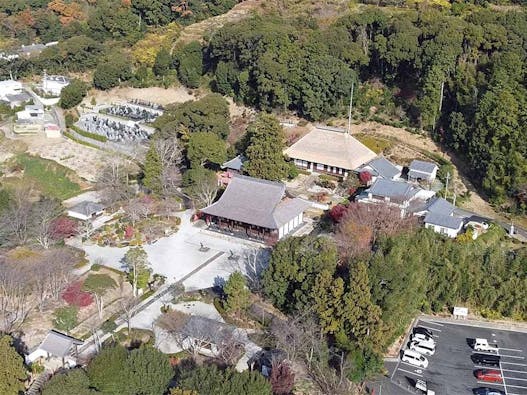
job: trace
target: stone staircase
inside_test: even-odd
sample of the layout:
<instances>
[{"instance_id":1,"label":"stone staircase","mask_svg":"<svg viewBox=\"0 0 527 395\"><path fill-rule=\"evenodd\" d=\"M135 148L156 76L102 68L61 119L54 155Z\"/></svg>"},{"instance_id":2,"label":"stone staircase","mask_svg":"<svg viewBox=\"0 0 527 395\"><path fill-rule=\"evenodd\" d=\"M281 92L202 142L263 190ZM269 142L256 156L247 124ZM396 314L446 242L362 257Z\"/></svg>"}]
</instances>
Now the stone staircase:
<instances>
[{"instance_id":1,"label":"stone staircase","mask_svg":"<svg viewBox=\"0 0 527 395\"><path fill-rule=\"evenodd\" d=\"M27 395L40 395L42 386L50 379L53 374L50 370L46 370L38 376L36 378L31 384L29 388L25 393Z\"/></svg>"}]
</instances>

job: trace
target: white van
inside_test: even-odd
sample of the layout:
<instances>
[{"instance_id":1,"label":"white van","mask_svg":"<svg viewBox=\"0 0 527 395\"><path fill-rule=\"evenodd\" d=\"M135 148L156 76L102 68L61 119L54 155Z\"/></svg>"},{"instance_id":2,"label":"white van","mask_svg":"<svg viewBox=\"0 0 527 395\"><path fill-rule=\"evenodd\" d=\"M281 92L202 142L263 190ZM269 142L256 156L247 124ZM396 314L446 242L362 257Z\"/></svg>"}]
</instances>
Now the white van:
<instances>
[{"instance_id":1,"label":"white van","mask_svg":"<svg viewBox=\"0 0 527 395\"><path fill-rule=\"evenodd\" d=\"M427 368L428 364L428 360L422 355L415 351L407 349L403 351L402 361L418 367Z\"/></svg>"},{"instance_id":2,"label":"white van","mask_svg":"<svg viewBox=\"0 0 527 395\"><path fill-rule=\"evenodd\" d=\"M412 350L417 352L421 354L427 355L429 356L434 355L435 351L435 346L430 343L424 342L411 341L409 349L410 348Z\"/></svg>"}]
</instances>

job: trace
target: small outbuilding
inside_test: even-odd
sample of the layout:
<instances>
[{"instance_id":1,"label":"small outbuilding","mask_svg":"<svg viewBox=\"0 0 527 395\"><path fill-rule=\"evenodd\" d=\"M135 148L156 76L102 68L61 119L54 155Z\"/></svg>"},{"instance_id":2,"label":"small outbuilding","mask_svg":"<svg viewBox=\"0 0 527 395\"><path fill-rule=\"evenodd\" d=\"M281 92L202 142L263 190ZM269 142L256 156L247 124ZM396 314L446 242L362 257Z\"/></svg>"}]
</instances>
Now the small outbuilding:
<instances>
[{"instance_id":1,"label":"small outbuilding","mask_svg":"<svg viewBox=\"0 0 527 395\"><path fill-rule=\"evenodd\" d=\"M68 209L67 214L70 217L79 219L84 221L93 219L103 214L104 210L104 206L98 203L88 201L84 201Z\"/></svg>"},{"instance_id":2,"label":"small outbuilding","mask_svg":"<svg viewBox=\"0 0 527 395\"><path fill-rule=\"evenodd\" d=\"M435 163L418 160L413 160L408 168L408 181L422 181L433 182L437 176L438 167Z\"/></svg>"},{"instance_id":3,"label":"small outbuilding","mask_svg":"<svg viewBox=\"0 0 527 395\"><path fill-rule=\"evenodd\" d=\"M50 330L40 345L25 357L26 364L30 364L43 359L49 361L56 358L61 363L56 367L73 367L77 365L78 347L84 343L83 341L59 332L54 330Z\"/></svg>"}]
</instances>

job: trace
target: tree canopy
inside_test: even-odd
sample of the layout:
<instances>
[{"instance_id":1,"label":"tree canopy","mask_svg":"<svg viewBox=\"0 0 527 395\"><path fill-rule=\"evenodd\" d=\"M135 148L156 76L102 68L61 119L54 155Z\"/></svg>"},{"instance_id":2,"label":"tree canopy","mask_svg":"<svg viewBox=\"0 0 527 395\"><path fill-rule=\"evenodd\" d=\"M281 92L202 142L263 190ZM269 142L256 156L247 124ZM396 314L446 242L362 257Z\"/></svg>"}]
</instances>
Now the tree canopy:
<instances>
[{"instance_id":1,"label":"tree canopy","mask_svg":"<svg viewBox=\"0 0 527 395\"><path fill-rule=\"evenodd\" d=\"M282 128L279 122L273 115L262 113L257 116L256 120L248 126L246 139L249 144L245 150L245 156L248 160L244 165L244 171L249 175L253 177L276 181L284 179L289 175L290 166L286 161L282 152L285 147L285 136Z\"/></svg>"},{"instance_id":2,"label":"tree canopy","mask_svg":"<svg viewBox=\"0 0 527 395\"><path fill-rule=\"evenodd\" d=\"M7 335L3 335L0 339L0 355L2 355L2 362L0 365L0 393L7 395L17 395L25 389L24 382L28 376L24 366L24 362L23 358L16 350L13 346L13 339Z\"/></svg>"}]
</instances>

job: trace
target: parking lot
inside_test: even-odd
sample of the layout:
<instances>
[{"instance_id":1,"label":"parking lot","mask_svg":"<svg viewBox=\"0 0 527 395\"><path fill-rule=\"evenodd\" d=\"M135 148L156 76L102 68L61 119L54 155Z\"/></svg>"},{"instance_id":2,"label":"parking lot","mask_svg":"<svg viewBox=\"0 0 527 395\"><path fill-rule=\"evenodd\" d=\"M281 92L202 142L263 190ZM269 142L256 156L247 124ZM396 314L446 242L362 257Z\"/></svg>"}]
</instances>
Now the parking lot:
<instances>
[{"instance_id":1,"label":"parking lot","mask_svg":"<svg viewBox=\"0 0 527 395\"><path fill-rule=\"evenodd\" d=\"M416 325L432 330L436 346L435 354L427 357L429 363L426 369L416 367L400 360L395 364L387 364L390 374L391 382L399 388L401 394L413 392L412 388L416 380L420 379L426 381L431 389L435 391L436 395L453 395L472 394L474 388L487 387L497 389L508 395L527 395L527 333L470 326L430 320L419 320ZM479 366L472 361L471 356L477 352L470 346L477 337L487 339L489 343L498 345L498 352L482 352L500 356L500 367ZM500 371L503 379L503 383L494 383L478 380L473 373L478 369L495 369ZM403 346L406 348L407 340Z\"/></svg>"}]
</instances>

